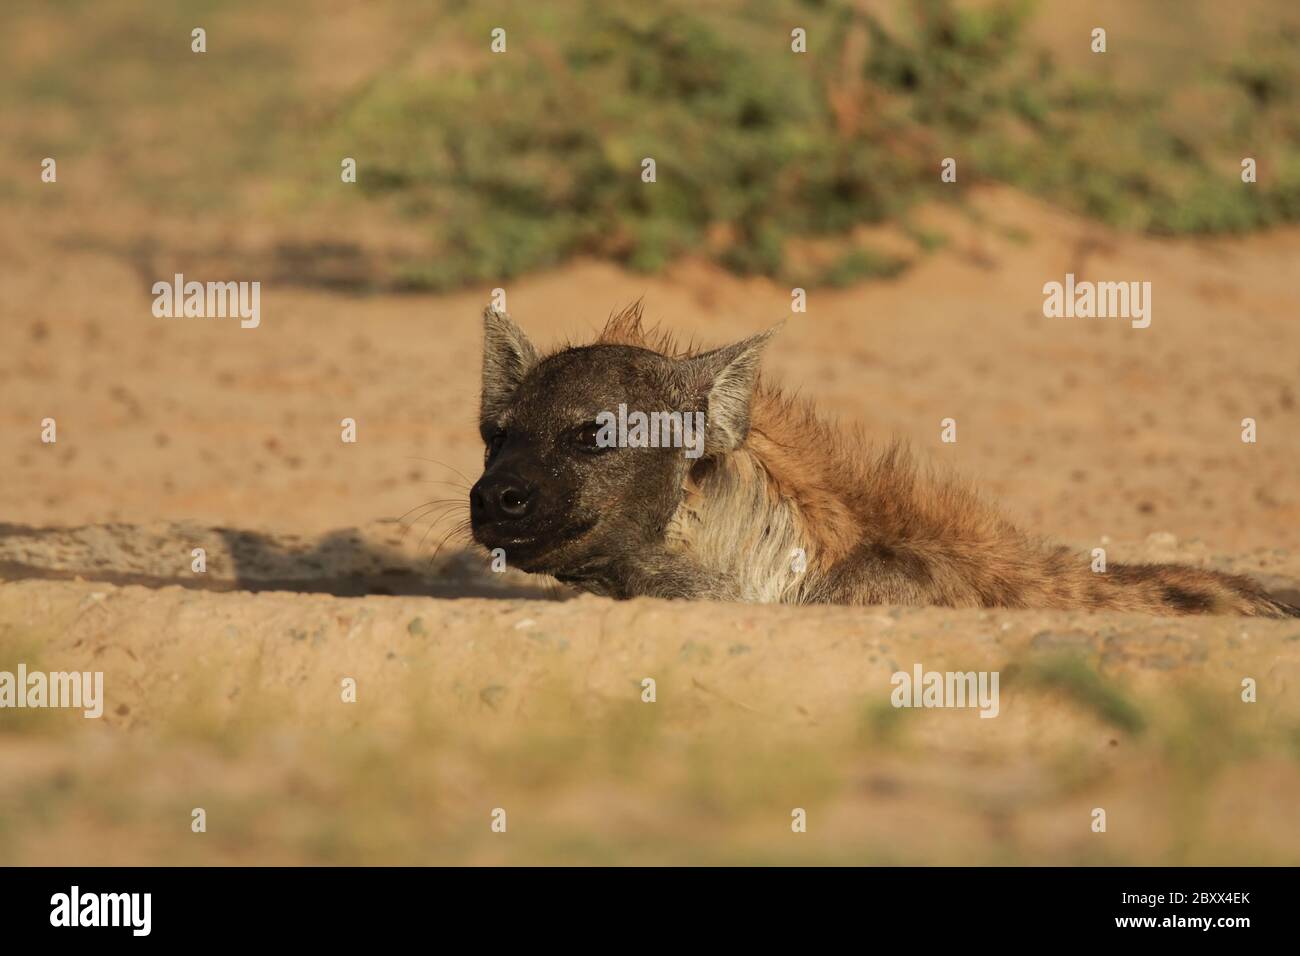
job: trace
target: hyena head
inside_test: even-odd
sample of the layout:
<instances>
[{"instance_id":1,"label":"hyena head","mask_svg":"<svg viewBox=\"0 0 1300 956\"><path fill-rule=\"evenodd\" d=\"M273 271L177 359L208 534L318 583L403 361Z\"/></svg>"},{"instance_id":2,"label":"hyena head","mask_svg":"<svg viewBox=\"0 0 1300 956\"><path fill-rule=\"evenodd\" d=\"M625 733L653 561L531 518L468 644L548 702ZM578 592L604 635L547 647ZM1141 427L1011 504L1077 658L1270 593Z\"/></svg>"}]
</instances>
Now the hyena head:
<instances>
[{"instance_id":1,"label":"hyena head","mask_svg":"<svg viewBox=\"0 0 1300 956\"><path fill-rule=\"evenodd\" d=\"M600 342L540 357L523 332L502 312L489 308L485 313L485 338L479 426L486 447L484 473L469 493L474 540L489 549L503 548L508 564L598 591L608 591L626 566L656 552L683 497L683 486L692 468L741 445L749 431L749 412L761 350L771 332L726 347L695 355L679 356L631 345ZM682 423L704 423L702 438L678 432L696 447L637 447L608 445L610 416L617 416L621 404L631 413L680 413Z\"/></svg>"}]
</instances>

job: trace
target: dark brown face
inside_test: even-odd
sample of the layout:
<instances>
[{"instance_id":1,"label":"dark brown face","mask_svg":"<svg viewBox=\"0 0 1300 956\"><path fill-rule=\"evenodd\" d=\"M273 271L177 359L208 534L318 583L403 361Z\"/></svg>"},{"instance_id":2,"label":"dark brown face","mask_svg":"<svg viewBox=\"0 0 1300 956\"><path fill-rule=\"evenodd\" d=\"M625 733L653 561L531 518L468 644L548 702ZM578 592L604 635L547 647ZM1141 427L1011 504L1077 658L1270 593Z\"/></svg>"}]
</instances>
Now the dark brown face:
<instances>
[{"instance_id":1,"label":"dark brown face","mask_svg":"<svg viewBox=\"0 0 1300 956\"><path fill-rule=\"evenodd\" d=\"M693 395L677 361L644 349L613 344L569 349L531 366L504 402L485 401L480 430L486 446L485 471L470 493L473 539L489 549L503 548L507 564L578 583L596 576L624 555L636 553L663 540L665 528L681 499L683 481L692 462L684 447L603 447L613 432L600 426L623 405L629 413L704 412L708 395Z\"/></svg>"}]
</instances>

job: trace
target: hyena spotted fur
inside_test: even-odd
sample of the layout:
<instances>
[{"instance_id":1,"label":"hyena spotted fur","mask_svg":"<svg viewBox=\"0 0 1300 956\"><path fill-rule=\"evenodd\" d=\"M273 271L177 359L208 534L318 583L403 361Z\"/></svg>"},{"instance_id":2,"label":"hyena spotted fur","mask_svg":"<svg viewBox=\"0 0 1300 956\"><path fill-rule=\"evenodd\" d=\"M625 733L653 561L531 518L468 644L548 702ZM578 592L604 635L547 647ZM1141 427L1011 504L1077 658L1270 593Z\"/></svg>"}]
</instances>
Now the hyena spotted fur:
<instances>
[{"instance_id":1,"label":"hyena spotted fur","mask_svg":"<svg viewBox=\"0 0 1300 956\"><path fill-rule=\"evenodd\" d=\"M1043 543L1020 531L962 484L921 469L899 443L878 450L822 421L808 403L788 397L759 377L759 359L772 331L724 347L705 351L676 346L671 337L644 329L639 304L611 317L595 342L541 356L508 315L486 310L480 429L486 448L484 473L469 494L474 539L489 549L503 548L509 563L601 595L802 603L943 605L953 607L1090 608L1178 615L1207 613L1300 617L1300 610L1273 599L1249 578L1171 564L1112 565L1096 574L1087 556ZM675 448L602 446L597 416L622 404L644 411L705 413L703 456L691 459Z\"/></svg>"}]
</instances>

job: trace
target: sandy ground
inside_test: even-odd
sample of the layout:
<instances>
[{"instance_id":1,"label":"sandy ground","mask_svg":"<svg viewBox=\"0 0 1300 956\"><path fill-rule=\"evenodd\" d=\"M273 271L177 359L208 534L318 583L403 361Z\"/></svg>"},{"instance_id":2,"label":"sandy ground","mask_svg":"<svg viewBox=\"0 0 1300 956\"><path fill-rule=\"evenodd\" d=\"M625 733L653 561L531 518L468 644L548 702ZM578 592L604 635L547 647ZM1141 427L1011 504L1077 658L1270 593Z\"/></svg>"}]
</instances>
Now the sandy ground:
<instances>
[{"instance_id":1,"label":"sandy ground","mask_svg":"<svg viewBox=\"0 0 1300 956\"><path fill-rule=\"evenodd\" d=\"M103 669L108 706L98 721L65 711L11 711L0 751L0 859L13 863L976 863L1295 863L1300 857L1295 691L1300 677L1300 627L1218 617L1158 624L1142 617L907 609L786 608L582 598L568 602L245 594L25 580L0 589L6 644L35 667ZM1000 671L1000 711L993 720L969 710L901 710L888 705L890 674L913 663ZM1260 703L1237 700L1243 674L1259 681ZM357 701L343 704L340 687L354 679ZM808 817L807 833L790 831L797 809ZM206 832L191 831L196 808L206 814ZM506 832L490 829L496 810L505 810ZM655 702L643 701L644 679L655 680ZM1106 832L1091 829L1097 809L1106 811Z\"/></svg>"},{"instance_id":2,"label":"sandy ground","mask_svg":"<svg viewBox=\"0 0 1300 956\"><path fill-rule=\"evenodd\" d=\"M99 722L64 712L0 711L0 862L626 862L717 861L1143 863L1298 862L1300 624L1222 618L1169 621L1124 616L894 609L798 609L570 599L532 579L493 575L482 556L439 543L450 522L398 520L424 501L462 498L482 459L475 428L480 311L489 289L448 296L355 296L267 282L260 325L152 317L147 275L204 274L211 255L155 252L148 264L91 241L66 214L12 216L1 229L0 411L0 668L104 669L109 706ZM1300 331L1293 280L1300 230L1212 243L1120 237L997 188L978 196L983 225L942 209L928 214L951 242L897 280L810 294L808 314L791 315L789 289L686 262L655 278L588 261L508 285L509 309L540 345L588 335L610 312L643 295L649 316L704 342L722 342L788 319L766 362L769 372L873 435L906 437L929 461L967 474L1028 529L1084 549L1105 544L1112 560L1157 557L1246 571L1285 591L1300 583ZM889 708L888 673L920 661L929 669L1001 668L1008 677L1001 717ZM1041 286L1069 271L1081 279L1151 280L1154 321L1141 331L1120 320L1044 319ZM1239 702L1242 678L1259 680L1259 704ZM790 834L793 807L809 809L809 833ZM509 811L507 835L488 829L494 807ZM192 808L208 809L208 833L190 832ZM939 442L943 418L958 420L958 443ZM1242 418L1258 419L1258 443L1240 441ZM642 678L659 680L658 702L641 703ZM1109 810L1108 833L1090 831L1094 807ZM358 703L340 701L343 678L358 679ZM342 418L358 422L358 442L340 442ZM57 419L57 443L40 442L45 417ZM194 547L208 552L208 572L190 571ZM241 254L256 262L259 238L250 235Z\"/></svg>"}]
</instances>

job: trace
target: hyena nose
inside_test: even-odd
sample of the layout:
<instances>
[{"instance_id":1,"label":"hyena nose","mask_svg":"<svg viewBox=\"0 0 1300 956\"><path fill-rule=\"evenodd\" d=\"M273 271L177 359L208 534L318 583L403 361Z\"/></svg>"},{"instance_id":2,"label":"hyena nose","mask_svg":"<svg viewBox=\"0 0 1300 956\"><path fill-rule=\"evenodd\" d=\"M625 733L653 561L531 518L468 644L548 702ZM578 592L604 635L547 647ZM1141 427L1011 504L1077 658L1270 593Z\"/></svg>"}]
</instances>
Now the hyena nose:
<instances>
[{"instance_id":1,"label":"hyena nose","mask_svg":"<svg viewBox=\"0 0 1300 956\"><path fill-rule=\"evenodd\" d=\"M501 490L497 496L500 512L512 518L518 518L524 516L529 509L530 499L526 492L516 487L508 487Z\"/></svg>"},{"instance_id":2,"label":"hyena nose","mask_svg":"<svg viewBox=\"0 0 1300 956\"><path fill-rule=\"evenodd\" d=\"M531 492L522 481L512 477L504 477L491 480L481 479L471 491L471 517L483 520L511 520L524 517L531 510L532 500Z\"/></svg>"}]
</instances>

